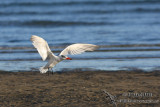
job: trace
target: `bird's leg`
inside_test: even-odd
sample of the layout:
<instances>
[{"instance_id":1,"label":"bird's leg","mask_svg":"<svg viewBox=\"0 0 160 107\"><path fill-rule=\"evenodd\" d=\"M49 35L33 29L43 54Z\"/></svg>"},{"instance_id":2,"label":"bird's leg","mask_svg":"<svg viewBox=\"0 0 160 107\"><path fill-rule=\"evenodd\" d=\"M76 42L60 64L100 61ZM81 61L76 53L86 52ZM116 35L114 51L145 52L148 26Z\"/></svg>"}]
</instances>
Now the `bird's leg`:
<instances>
[{"instance_id":1,"label":"bird's leg","mask_svg":"<svg viewBox=\"0 0 160 107\"><path fill-rule=\"evenodd\" d=\"M53 69L51 68L52 76L53 74Z\"/></svg>"},{"instance_id":2,"label":"bird's leg","mask_svg":"<svg viewBox=\"0 0 160 107\"><path fill-rule=\"evenodd\" d=\"M51 71L52 75L53 75L53 71L52 68L48 68L48 77Z\"/></svg>"},{"instance_id":3,"label":"bird's leg","mask_svg":"<svg viewBox=\"0 0 160 107\"><path fill-rule=\"evenodd\" d=\"M53 69L51 68L49 68L49 70L53 76Z\"/></svg>"},{"instance_id":4,"label":"bird's leg","mask_svg":"<svg viewBox=\"0 0 160 107\"><path fill-rule=\"evenodd\" d=\"M48 73L47 73L49 77L49 67L48 69Z\"/></svg>"}]
</instances>

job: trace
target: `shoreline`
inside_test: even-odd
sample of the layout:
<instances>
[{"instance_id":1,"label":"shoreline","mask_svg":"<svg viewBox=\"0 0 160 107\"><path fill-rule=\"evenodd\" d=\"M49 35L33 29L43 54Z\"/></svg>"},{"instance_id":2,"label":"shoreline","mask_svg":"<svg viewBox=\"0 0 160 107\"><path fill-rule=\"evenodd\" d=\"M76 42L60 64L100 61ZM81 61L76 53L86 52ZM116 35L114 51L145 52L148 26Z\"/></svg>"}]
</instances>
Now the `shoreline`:
<instances>
[{"instance_id":1,"label":"shoreline","mask_svg":"<svg viewBox=\"0 0 160 107\"><path fill-rule=\"evenodd\" d=\"M160 72L158 71L151 72L133 71L114 71L116 72L110 71L77 71L73 70L68 72L54 72L53 76L51 73L48 77L48 74L41 74L37 71L33 72L32 71L24 72L12 72L0 71L0 81L1 85L0 92L0 106L3 107L9 106L18 107L25 106L23 107L32 106L40 106L45 107L58 106L56 107L63 106L73 106L77 107L82 106L88 106L113 107L113 104L109 104L111 103L104 90L113 96L117 96L114 99L119 107L129 106L130 107L138 107L145 106L152 107L153 105L156 107L160 106L160 95L159 97L160 89L159 91L160 85ZM142 94L149 93L153 96L129 96L129 94L136 94L134 93ZM146 100L144 101L150 100L150 103L138 102L142 100Z\"/></svg>"},{"instance_id":2,"label":"shoreline","mask_svg":"<svg viewBox=\"0 0 160 107\"><path fill-rule=\"evenodd\" d=\"M112 70L103 70L91 68L72 68L74 69L70 68L62 68L64 69L59 69L55 71L52 72L55 73L69 73L84 72L109 72L107 73L112 72L123 72L128 73L126 72L130 73L128 72L143 73L159 73L160 71L160 70L145 70L136 68L132 68L124 70L123 69L121 70L122 69ZM0 70L0 73L18 73L27 72L40 73L41 74L39 70L37 69L34 69L30 70L7 70L9 71L5 70Z\"/></svg>"}]
</instances>

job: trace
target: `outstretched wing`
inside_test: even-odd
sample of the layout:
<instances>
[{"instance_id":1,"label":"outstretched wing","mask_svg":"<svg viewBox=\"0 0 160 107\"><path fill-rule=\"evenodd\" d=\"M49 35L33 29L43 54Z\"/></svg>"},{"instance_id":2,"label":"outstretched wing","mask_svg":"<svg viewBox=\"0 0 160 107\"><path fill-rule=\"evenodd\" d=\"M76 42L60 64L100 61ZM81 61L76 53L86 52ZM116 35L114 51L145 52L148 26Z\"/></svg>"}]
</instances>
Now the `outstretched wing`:
<instances>
[{"instance_id":1,"label":"outstretched wing","mask_svg":"<svg viewBox=\"0 0 160 107\"><path fill-rule=\"evenodd\" d=\"M66 55L71 54L72 55L84 53L86 51L93 51L98 48L100 48L96 45L90 44L82 44L76 43L78 44L73 44L64 49L60 54L61 55Z\"/></svg>"},{"instance_id":2,"label":"outstretched wing","mask_svg":"<svg viewBox=\"0 0 160 107\"><path fill-rule=\"evenodd\" d=\"M32 35L31 37L31 41L34 43L32 43L39 53L43 60L43 61L47 59L48 55L49 57L51 53L52 53L49 47L47 42L42 38L38 36L34 35Z\"/></svg>"}]
</instances>

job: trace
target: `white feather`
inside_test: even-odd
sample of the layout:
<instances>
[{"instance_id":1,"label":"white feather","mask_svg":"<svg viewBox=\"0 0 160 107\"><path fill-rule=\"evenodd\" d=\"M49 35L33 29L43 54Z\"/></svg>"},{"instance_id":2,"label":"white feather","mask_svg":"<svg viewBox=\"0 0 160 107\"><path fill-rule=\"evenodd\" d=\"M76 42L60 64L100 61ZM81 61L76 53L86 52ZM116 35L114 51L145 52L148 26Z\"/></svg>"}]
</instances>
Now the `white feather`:
<instances>
[{"instance_id":1,"label":"white feather","mask_svg":"<svg viewBox=\"0 0 160 107\"><path fill-rule=\"evenodd\" d=\"M78 44L73 44L65 48L60 54L61 55L66 55L71 54L72 55L84 53L86 51L93 51L99 47L97 45L89 44L84 44L76 43Z\"/></svg>"},{"instance_id":2,"label":"white feather","mask_svg":"<svg viewBox=\"0 0 160 107\"><path fill-rule=\"evenodd\" d=\"M39 71L40 69L40 73L46 73L48 70L48 68L40 67Z\"/></svg>"},{"instance_id":3,"label":"white feather","mask_svg":"<svg viewBox=\"0 0 160 107\"><path fill-rule=\"evenodd\" d=\"M49 47L47 42L42 38L35 35L34 34L31 38L31 42L32 41L34 46L37 50L42 58L43 61L46 60L49 54L52 53Z\"/></svg>"}]
</instances>

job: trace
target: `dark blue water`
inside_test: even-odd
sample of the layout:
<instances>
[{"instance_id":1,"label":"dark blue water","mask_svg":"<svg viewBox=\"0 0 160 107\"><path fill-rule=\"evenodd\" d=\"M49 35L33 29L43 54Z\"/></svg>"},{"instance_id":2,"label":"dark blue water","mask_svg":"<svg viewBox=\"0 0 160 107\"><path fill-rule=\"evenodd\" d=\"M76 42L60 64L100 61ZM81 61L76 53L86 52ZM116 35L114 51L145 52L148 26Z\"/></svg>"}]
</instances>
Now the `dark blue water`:
<instances>
[{"instance_id":1,"label":"dark blue water","mask_svg":"<svg viewBox=\"0 0 160 107\"><path fill-rule=\"evenodd\" d=\"M74 60L70 61L65 61L58 64L54 70L57 71L65 68L69 69L74 68L86 68L108 70L118 70L122 69L125 70L138 69L148 71L156 70L160 70L160 0L4 0L0 2L0 69L9 71L26 70L32 70L37 69L41 66L43 66L46 62L41 61L41 59L39 55L32 45L29 39L30 39L31 35L37 35L42 37L47 40L51 48L56 55L67 46L73 43L90 43L102 46L100 49L94 52L85 53L81 55L71 56Z\"/></svg>"}]
</instances>

